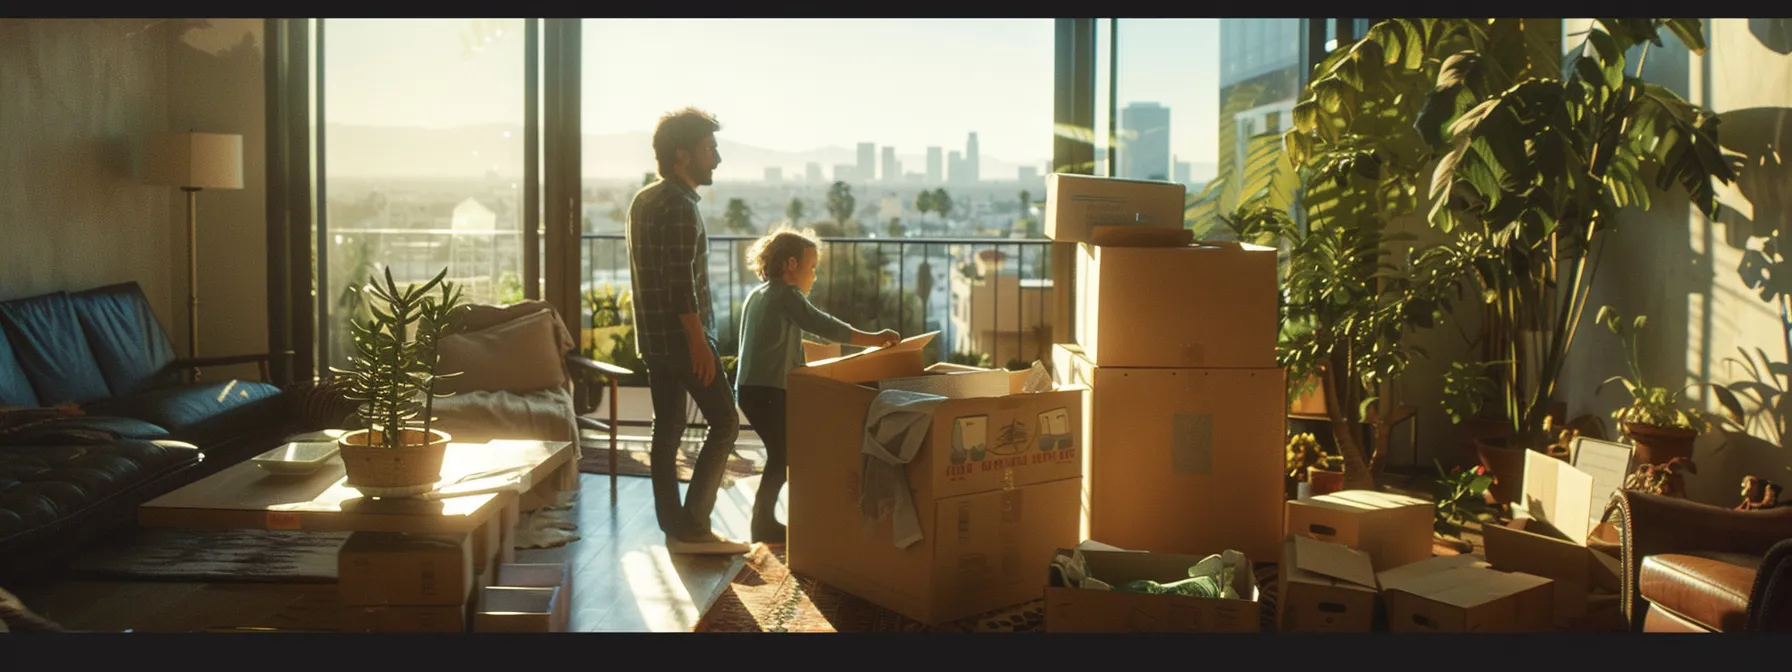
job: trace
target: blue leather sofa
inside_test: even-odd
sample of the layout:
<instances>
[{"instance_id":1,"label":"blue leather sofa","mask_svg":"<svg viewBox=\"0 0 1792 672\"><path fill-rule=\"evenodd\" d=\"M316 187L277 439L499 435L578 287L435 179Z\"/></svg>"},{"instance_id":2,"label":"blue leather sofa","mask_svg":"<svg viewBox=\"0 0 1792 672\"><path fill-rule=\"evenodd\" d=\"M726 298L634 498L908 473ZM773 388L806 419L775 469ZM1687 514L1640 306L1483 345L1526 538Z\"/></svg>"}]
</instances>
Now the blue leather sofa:
<instances>
[{"instance_id":1,"label":"blue leather sofa","mask_svg":"<svg viewBox=\"0 0 1792 672\"><path fill-rule=\"evenodd\" d=\"M0 302L0 407L45 408L73 402L82 413L0 430L0 577L14 577L36 570L135 519L138 504L273 447L293 428L279 388L267 383L268 354L180 360L140 288L134 281L72 293L60 292ZM209 366L260 362L263 381L190 379L185 372Z\"/></svg>"}]
</instances>

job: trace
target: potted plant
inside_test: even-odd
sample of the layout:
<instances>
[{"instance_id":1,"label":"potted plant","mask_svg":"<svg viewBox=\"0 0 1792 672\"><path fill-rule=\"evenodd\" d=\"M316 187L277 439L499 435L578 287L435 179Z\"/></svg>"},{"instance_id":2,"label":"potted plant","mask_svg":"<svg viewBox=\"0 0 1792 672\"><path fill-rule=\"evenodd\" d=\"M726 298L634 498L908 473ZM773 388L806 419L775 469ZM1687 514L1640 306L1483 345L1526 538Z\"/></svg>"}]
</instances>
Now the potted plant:
<instances>
[{"instance_id":1,"label":"potted plant","mask_svg":"<svg viewBox=\"0 0 1792 672\"><path fill-rule=\"evenodd\" d=\"M337 438L346 470L346 484L369 497L408 497L429 492L439 480L449 434L431 427L433 400L436 381L456 374L438 374L438 342L456 325L462 307L460 290L453 283L445 282L446 268L427 283L399 288L387 268L383 286L375 276L355 291L367 294L370 318L351 322L355 354L349 356L349 369L331 369L349 379L347 398L357 403L355 415L363 426Z\"/></svg>"},{"instance_id":2,"label":"potted plant","mask_svg":"<svg viewBox=\"0 0 1792 672\"><path fill-rule=\"evenodd\" d=\"M1343 489L1343 462L1341 457L1327 453L1313 433L1299 433L1290 437L1285 448L1286 477L1293 492L1292 497L1298 499L1326 494Z\"/></svg>"},{"instance_id":3,"label":"potted plant","mask_svg":"<svg viewBox=\"0 0 1792 672\"><path fill-rule=\"evenodd\" d=\"M1619 337L1630 376L1614 376L1604 381L1599 388L1614 382L1621 382L1632 397L1632 403L1612 413L1622 434L1634 443L1637 464L1663 465L1676 458L1691 461L1694 442L1698 435L1723 422L1701 411L1682 407L1681 402L1685 391L1699 387L1709 388L1730 414L1730 419L1739 424L1743 422L1743 413L1738 399L1725 386L1707 383L1693 383L1677 391L1646 384L1643 379L1637 345L1637 335L1647 324L1646 316L1639 315L1627 323L1616 309L1609 305L1601 307L1595 320Z\"/></svg>"}]
</instances>

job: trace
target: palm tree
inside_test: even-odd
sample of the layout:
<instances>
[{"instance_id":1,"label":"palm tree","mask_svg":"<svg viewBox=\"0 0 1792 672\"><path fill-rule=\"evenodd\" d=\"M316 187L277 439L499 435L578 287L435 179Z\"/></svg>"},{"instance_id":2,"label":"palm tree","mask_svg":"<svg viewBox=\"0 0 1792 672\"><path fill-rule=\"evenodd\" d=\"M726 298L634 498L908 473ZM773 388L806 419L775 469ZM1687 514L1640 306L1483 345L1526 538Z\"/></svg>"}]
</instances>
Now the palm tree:
<instances>
[{"instance_id":1,"label":"palm tree","mask_svg":"<svg viewBox=\"0 0 1792 672\"><path fill-rule=\"evenodd\" d=\"M753 215L751 209L742 198L731 198L728 203L724 215L724 221L727 228L730 232L751 234L756 230L752 221Z\"/></svg>"},{"instance_id":2,"label":"palm tree","mask_svg":"<svg viewBox=\"0 0 1792 672\"><path fill-rule=\"evenodd\" d=\"M926 215L934 210L934 193L929 190L922 190L916 195L915 205L916 209L922 216L924 221Z\"/></svg>"},{"instance_id":3,"label":"palm tree","mask_svg":"<svg viewBox=\"0 0 1792 672\"><path fill-rule=\"evenodd\" d=\"M786 215L791 228L798 228L805 213L806 205L800 198L793 197L787 206L786 211Z\"/></svg>"},{"instance_id":4,"label":"palm tree","mask_svg":"<svg viewBox=\"0 0 1792 672\"><path fill-rule=\"evenodd\" d=\"M827 197L827 207L830 214L841 227L845 230L847 220L851 217L856 206L856 200L853 195L850 185L843 181L835 181L829 189Z\"/></svg>"}]
</instances>

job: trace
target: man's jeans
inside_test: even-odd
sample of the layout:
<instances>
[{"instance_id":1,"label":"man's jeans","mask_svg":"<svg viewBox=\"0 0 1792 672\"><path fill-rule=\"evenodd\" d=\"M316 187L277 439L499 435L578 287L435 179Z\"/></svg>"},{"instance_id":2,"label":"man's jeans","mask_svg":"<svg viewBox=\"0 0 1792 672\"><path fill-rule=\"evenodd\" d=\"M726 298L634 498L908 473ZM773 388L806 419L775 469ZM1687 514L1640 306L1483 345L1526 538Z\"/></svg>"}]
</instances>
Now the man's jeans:
<instances>
[{"instance_id":1,"label":"man's jeans","mask_svg":"<svg viewBox=\"0 0 1792 672\"><path fill-rule=\"evenodd\" d=\"M715 374L711 383L705 387L696 379L687 354L643 357L648 372L654 416L652 436L651 463L652 486L659 527L670 537L691 540L706 540L711 534L710 521L727 460L738 436L738 420L733 392L712 339L710 343ZM680 504L677 462L682 436L687 428L687 393L709 424L706 440L701 447L685 501Z\"/></svg>"}]
</instances>

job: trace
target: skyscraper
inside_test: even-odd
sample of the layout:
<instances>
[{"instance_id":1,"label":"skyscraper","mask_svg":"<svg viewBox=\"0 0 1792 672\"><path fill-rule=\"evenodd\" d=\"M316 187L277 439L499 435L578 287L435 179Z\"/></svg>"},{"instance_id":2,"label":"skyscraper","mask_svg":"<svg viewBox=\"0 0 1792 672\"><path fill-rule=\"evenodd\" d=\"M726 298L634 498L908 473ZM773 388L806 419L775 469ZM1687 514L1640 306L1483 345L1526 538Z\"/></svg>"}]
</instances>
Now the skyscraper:
<instances>
[{"instance_id":1,"label":"skyscraper","mask_svg":"<svg viewBox=\"0 0 1792 672\"><path fill-rule=\"evenodd\" d=\"M811 183L819 183L823 181L824 177L822 166L816 162L810 162L806 164L805 173L806 180Z\"/></svg>"},{"instance_id":2,"label":"skyscraper","mask_svg":"<svg viewBox=\"0 0 1792 672\"><path fill-rule=\"evenodd\" d=\"M970 132L968 136L965 155L965 164L966 181L975 183L980 180L980 155L977 132Z\"/></svg>"},{"instance_id":3,"label":"skyscraper","mask_svg":"<svg viewBox=\"0 0 1792 672\"><path fill-rule=\"evenodd\" d=\"M876 177L876 147L874 143L866 142L859 142L857 148L857 164L856 179L860 181L873 181Z\"/></svg>"},{"instance_id":4,"label":"skyscraper","mask_svg":"<svg viewBox=\"0 0 1792 672\"><path fill-rule=\"evenodd\" d=\"M942 148L935 146L927 147L926 160L926 181L930 184L938 184L942 183L944 175L942 163Z\"/></svg>"},{"instance_id":5,"label":"skyscraper","mask_svg":"<svg viewBox=\"0 0 1792 672\"><path fill-rule=\"evenodd\" d=\"M1119 151L1120 166L1119 177L1168 181L1171 174L1170 139L1170 109L1154 102L1133 102L1121 111L1121 127L1128 139Z\"/></svg>"},{"instance_id":6,"label":"skyscraper","mask_svg":"<svg viewBox=\"0 0 1792 672\"><path fill-rule=\"evenodd\" d=\"M1219 128L1218 133L1217 178L1227 180L1216 207L1222 212L1231 211L1245 195L1240 193L1242 176L1251 174L1251 167L1246 165L1253 143L1278 143L1275 137L1252 138L1285 130L1290 126L1292 109L1298 98L1301 69L1299 47L1301 43L1300 19L1221 19L1220 26Z\"/></svg>"},{"instance_id":7,"label":"skyscraper","mask_svg":"<svg viewBox=\"0 0 1792 672\"><path fill-rule=\"evenodd\" d=\"M950 184L957 184L961 183L968 177L965 173L964 161L960 152L956 151L951 151L948 157L946 181Z\"/></svg>"},{"instance_id":8,"label":"skyscraper","mask_svg":"<svg viewBox=\"0 0 1792 672\"><path fill-rule=\"evenodd\" d=\"M882 149L882 170L881 179L886 182L896 182L900 180L902 173L899 160L897 160L894 147L885 145Z\"/></svg>"}]
</instances>

